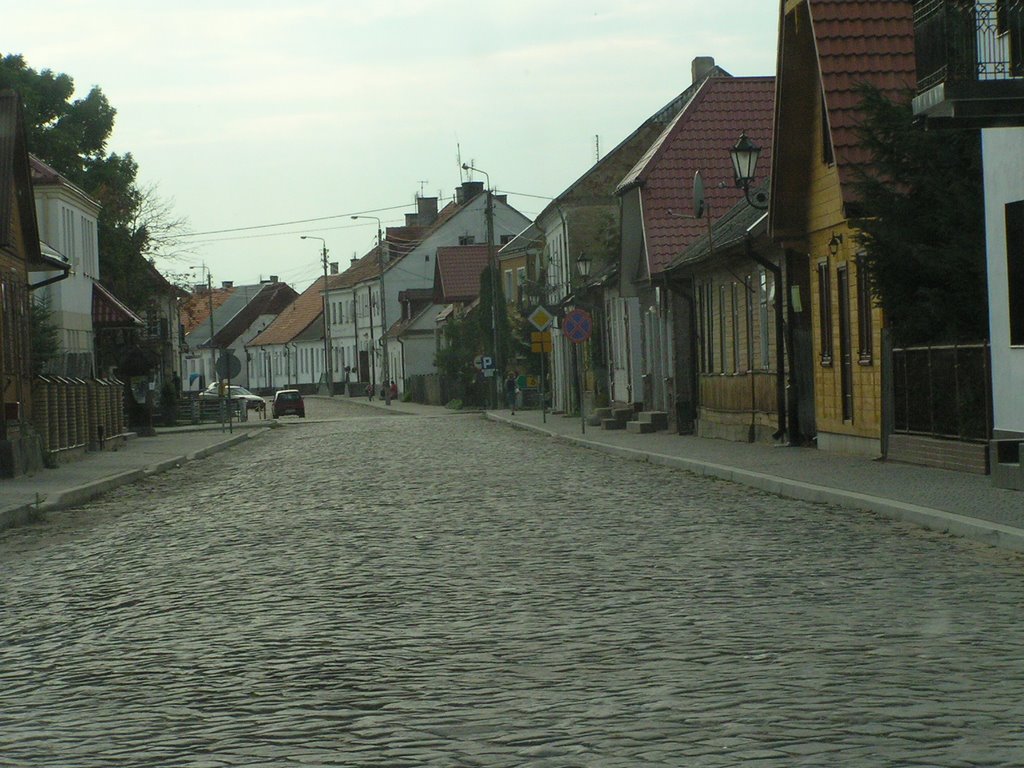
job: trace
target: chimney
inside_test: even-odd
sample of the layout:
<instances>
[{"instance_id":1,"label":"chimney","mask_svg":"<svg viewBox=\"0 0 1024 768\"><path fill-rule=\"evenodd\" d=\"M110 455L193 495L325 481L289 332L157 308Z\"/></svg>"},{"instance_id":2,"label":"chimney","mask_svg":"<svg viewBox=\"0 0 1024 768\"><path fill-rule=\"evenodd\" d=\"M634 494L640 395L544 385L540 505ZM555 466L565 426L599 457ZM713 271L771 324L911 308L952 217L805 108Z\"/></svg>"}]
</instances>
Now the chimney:
<instances>
[{"instance_id":1,"label":"chimney","mask_svg":"<svg viewBox=\"0 0 1024 768\"><path fill-rule=\"evenodd\" d=\"M229 289L233 288L233 281L223 281L222 284L222 288L225 289Z\"/></svg>"},{"instance_id":2,"label":"chimney","mask_svg":"<svg viewBox=\"0 0 1024 768\"><path fill-rule=\"evenodd\" d=\"M339 262L330 262L330 274L335 275L339 274Z\"/></svg>"},{"instance_id":3,"label":"chimney","mask_svg":"<svg viewBox=\"0 0 1024 768\"><path fill-rule=\"evenodd\" d=\"M693 59L691 65L692 83L696 84L704 80L715 66L715 61L713 57L707 56L698 56Z\"/></svg>"},{"instance_id":4,"label":"chimney","mask_svg":"<svg viewBox=\"0 0 1024 768\"><path fill-rule=\"evenodd\" d=\"M480 181L464 181L456 191L456 203L460 205L464 204L484 191L484 182Z\"/></svg>"},{"instance_id":5,"label":"chimney","mask_svg":"<svg viewBox=\"0 0 1024 768\"><path fill-rule=\"evenodd\" d=\"M428 226L432 224L436 221L438 213L438 197L417 197L418 219L419 226Z\"/></svg>"},{"instance_id":6,"label":"chimney","mask_svg":"<svg viewBox=\"0 0 1024 768\"><path fill-rule=\"evenodd\" d=\"M269 281L273 283L277 283L279 280L277 275L270 275L269 277Z\"/></svg>"}]
</instances>

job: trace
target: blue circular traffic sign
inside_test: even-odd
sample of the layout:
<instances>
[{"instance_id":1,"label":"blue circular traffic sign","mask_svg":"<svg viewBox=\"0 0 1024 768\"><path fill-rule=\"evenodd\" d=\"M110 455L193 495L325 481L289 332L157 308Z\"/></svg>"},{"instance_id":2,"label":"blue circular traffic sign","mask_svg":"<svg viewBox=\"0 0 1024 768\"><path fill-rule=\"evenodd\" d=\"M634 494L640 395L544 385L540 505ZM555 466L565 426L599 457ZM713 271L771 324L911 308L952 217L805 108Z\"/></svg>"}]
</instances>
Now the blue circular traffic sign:
<instances>
[{"instance_id":1,"label":"blue circular traffic sign","mask_svg":"<svg viewBox=\"0 0 1024 768\"><path fill-rule=\"evenodd\" d=\"M581 343L589 339L592 333L592 320L590 314L584 310L577 308L567 313L562 323L562 330L564 335L573 343Z\"/></svg>"}]
</instances>

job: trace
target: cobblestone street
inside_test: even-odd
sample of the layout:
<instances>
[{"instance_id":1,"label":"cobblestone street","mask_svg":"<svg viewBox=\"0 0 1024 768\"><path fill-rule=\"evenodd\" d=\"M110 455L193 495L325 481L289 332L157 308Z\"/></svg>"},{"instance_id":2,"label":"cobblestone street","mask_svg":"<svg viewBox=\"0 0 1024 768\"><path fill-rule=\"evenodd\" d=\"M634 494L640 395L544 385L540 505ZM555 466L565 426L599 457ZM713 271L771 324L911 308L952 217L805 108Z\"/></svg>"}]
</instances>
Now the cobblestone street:
<instances>
[{"instance_id":1,"label":"cobblestone street","mask_svg":"<svg viewBox=\"0 0 1024 768\"><path fill-rule=\"evenodd\" d=\"M1024 763L1024 622L1024 558L858 513L783 499L658 466L625 461L485 421L475 415L391 416L348 402L320 401L305 420L294 419L245 445L131 485L39 524L0 532L0 766L389 766L1018 766Z\"/></svg>"}]
</instances>

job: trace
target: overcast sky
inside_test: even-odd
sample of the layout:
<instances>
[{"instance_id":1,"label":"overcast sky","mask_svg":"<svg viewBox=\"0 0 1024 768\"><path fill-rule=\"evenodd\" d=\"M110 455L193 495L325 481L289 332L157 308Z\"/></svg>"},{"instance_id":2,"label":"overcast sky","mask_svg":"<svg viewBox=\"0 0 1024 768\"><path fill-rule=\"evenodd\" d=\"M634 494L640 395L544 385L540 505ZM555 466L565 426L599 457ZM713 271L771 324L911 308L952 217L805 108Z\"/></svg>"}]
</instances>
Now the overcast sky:
<instances>
[{"instance_id":1,"label":"overcast sky","mask_svg":"<svg viewBox=\"0 0 1024 768\"><path fill-rule=\"evenodd\" d=\"M458 157L486 171L495 190L508 194L510 203L531 218L594 163L648 117L690 84L690 60L706 54L735 76L774 74L778 3L774 0L512 0L505 2L450 0L240 1L52 0L7 5L0 28L0 53L23 53L29 66L72 75L79 96L98 84L118 113L109 150L135 155L142 185L154 184L195 233L263 227L189 238L191 253L157 266L180 271L205 262L215 281L255 282L275 273L301 291L321 272L320 241L300 239L301 233L321 237L342 268L374 246L377 222L350 220L351 213L379 215L386 224L401 225L418 192L447 201L462 178Z\"/></svg>"}]
</instances>

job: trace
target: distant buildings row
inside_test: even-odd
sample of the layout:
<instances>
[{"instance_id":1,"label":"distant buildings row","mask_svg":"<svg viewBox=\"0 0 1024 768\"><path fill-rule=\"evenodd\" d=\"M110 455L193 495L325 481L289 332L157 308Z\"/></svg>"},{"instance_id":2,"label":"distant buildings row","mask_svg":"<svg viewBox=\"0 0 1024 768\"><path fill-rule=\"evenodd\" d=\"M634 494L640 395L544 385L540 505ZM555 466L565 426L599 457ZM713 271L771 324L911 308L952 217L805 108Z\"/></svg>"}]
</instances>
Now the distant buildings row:
<instances>
[{"instance_id":1,"label":"distant buildings row","mask_svg":"<svg viewBox=\"0 0 1024 768\"><path fill-rule=\"evenodd\" d=\"M512 309L525 312L542 305L555 316L548 368L554 410L592 413L603 428L622 426L621 414L658 413L675 431L738 440L775 440L840 452L895 458L992 473L1000 486L1024 487L1020 455L1024 437L1024 41L1022 1L787 0L780 2L778 64L773 77L733 77L707 56L694 59L689 85L552 200L532 222L478 182L464 182L444 207L434 198L419 198L401 227L383 227L376 247L343 270L334 264L300 294L275 279L253 286L222 285L195 291L181 304L184 335L178 368L183 388L196 390L218 377L214 365L222 353L236 360L234 380L261 392L289 386L349 392L393 378L404 393L413 378L437 375L435 357L445 322L479 307L480 275L492 258ZM863 266L855 225L858 174L870 170L870 157L858 138L860 86L867 82L896 100L915 90L914 111L922 121L952 128L983 129L989 292L990 339L945 350L893 350ZM582 345L565 336L560 320L575 307L591 313L595 334ZM761 152L761 171L742 167L749 148ZM532 351L520 350L498 364L511 368Z\"/></svg>"}]
</instances>

